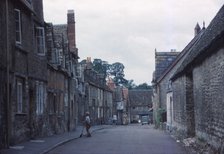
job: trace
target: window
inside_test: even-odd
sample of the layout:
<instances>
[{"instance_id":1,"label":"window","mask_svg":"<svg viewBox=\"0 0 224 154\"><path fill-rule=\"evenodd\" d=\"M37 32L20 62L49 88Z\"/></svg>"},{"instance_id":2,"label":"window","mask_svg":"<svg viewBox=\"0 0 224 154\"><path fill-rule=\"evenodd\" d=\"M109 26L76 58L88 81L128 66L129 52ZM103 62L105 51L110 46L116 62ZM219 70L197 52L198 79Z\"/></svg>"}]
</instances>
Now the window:
<instances>
[{"instance_id":1,"label":"window","mask_svg":"<svg viewBox=\"0 0 224 154\"><path fill-rule=\"evenodd\" d=\"M49 113L51 114L55 114L56 112L56 94L49 92L48 95L49 109Z\"/></svg>"},{"instance_id":2,"label":"window","mask_svg":"<svg viewBox=\"0 0 224 154\"><path fill-rule=\"evenodd\" d=\"M36 27L36 39L37 49L37 53L41 55L45 55L45 39L44 28L42 27Z\"/></svg>"},{"instance_id":3,"label":"window","mask_svg":"<svg viewBox=\"0 0 224 154\"><path fill-rule=\"evenodd\" d=\"M58 50L55 48L53 48L52 51L52 61L50 61L54 64L58 64L59 62L58 54Z\"/></svg>"},{"instance_id":4,"label":"window","mask_svg":"<svg viewBox=\"0 0 224 154\"><path fill-rule=\"evenodd\" d=\"M16 42L17 44L21 44L22 40L21 42L21 19L20 10L16 9L14 10L15 12L15 26L16 38Z\"/></svg>"},{"instance_id":5,"label":"window","mask_svg":"<svg viewBox=\"0 0 224 154\"><path fill-rule=\"evenodd\" d=\"M44 107L45 95L45 91L43 82L38 82L37 80L36 85L36 112L38 115L43 114Z\"/></svg>"},{"instance_id":6,"label":"window","mask_svg":"<svg viewBox=\"0 0 224 154\"><path fill-rule=\"evenodd\" d=\"M22 113L23 111L23 87L21 82L17 82L17 113Z\"/></svg>"}]
</instances>

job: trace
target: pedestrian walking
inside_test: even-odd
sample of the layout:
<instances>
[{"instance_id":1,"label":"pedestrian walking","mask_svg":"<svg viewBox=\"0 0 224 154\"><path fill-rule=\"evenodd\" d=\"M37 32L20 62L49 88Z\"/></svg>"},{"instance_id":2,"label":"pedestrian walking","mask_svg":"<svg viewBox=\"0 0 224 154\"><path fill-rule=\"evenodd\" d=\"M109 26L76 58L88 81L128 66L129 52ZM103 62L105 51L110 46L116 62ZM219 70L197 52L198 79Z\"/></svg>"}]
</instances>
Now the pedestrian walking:
<instances>
[{"instance_id":1,"label":"pedestrian walking","mask_svg":"<svg viewBox=\"0 0 224 154\"><path fill-rule=\"evenodd\" d=\"M89 112L86 112L85 115L85 124L87 135L87 137L91 137L91 135L89 131L90 127L91 127L90 118Z\"/></svg>"}]
</instances>

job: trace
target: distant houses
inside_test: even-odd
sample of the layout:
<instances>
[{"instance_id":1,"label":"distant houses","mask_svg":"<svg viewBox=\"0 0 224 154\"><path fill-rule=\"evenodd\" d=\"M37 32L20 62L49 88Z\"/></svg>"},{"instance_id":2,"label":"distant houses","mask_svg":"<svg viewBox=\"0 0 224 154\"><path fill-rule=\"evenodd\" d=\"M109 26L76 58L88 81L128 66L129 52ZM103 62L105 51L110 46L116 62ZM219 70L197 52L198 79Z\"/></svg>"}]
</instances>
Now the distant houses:
<instances>
[{"instance_id":1,"label":"distant houses","mask_svg":"<svg viewBox=\"0 0 224 154\"><path fill-rule=\"evenodd\" d=\"M67 24L57 25L50 23L46 23L43 19L43 7L42 0L19 0L17 1L7 0L0 2L0 38L0 95L0 149L9 147L11 145L17 144L30 139L62 133L75 130L78 124L82 124L83 116L86 111L90 112L93 125L107 123L112 116L113 112L113 91L107 86L106 81L101 76L85 63L79 62L78 49L76 46L75 25L75 16L73 10L68 10L67 17Z\"/></svg>"},{"instance_id":2,"label":"distant houses","mask_svg":"<svg viewBox=\"0 0 224 154\"><path fill-rule=\"evenodd\" d=\"M149 123L153 123L153 118L152 101L152 89L132 89L134 90L129 90L129 108L130 122L133 123L137 123L142 120L141 119L142 116L148 116L149 118Z\"/></svg>"},{"instance_id":3,"label":"distant houses","mask_svg":"<svg viewBox=\"0 0 224 154\"><path fill-rule=\"evenodd\" d=\"M154 120L160 115L157 111L160 104L164 104L165 106L161 105L162 109L166 112L166 121L157 121L158 126L165 128L183 139L195 137L197 141L203 141L208 144L212 152L223 153L224 120L223 85L224 81L223 74L224 62L223 64L224 56L223 57L224 49L224 5L222 7L206 29L203 25L202 30L198 24L195 26L195 37L189 43L160 77L153 80L154 88L154 93L153 102L155 115Z\"/></svg>"},{"instance_id":4,"label":"distant houses","mask_svg":"<svg viewBox=\"0 0 224 154\"><path fill-rule=\"evenodd\" d=\"M129 100L129 92L127 88L123 86L116 86L112 79L106 80L104 75L100 74L93 69L93 64L90 57L79 62L78 50L76 43L75 14L73 10L68 10L67 15L67 23L58 25L51 23L46 23L43 18L43 5L42 0L22 0L14 1L10 0L0 1L0 71L0 149L5 148L32 139L71 131L75 131L78 125L82 125L85 112L89 111L92 125L107 124L112 124L114 118L116 118L116 124L126 124L130 123L131 112L131 106ZM151 92L144 94L144 100L140 103L144 103L144 109L148 114L148 108L150 105L150 100ZM138 115L143 113L134 113Z\"/></svg>"}]
</instances>

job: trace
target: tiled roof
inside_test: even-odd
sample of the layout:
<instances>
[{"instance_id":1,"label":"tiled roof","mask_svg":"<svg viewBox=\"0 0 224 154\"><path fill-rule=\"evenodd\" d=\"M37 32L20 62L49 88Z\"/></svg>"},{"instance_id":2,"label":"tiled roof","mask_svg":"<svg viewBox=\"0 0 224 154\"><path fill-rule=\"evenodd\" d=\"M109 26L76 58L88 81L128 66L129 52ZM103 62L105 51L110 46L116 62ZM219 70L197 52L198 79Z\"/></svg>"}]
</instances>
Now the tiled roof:
<instances>
[{"instance_id":1,"label":"tiled roof","mask_svg":"<svg viewBox=\"0 0 224 154\"><path fill-rule=\"evenodd\" d=\"M205 57L204 57L200 55L210 54L213 52L210 50L206 50L210 47L209 46L213 44L213 42L219 38L224 35L224 4L222 7L214 18L209 25L202 35L200 39L194 46L190 51L189 55L186 58L183 62L181 66L179 67L177 71L172 78L173 80L182 75L186 70L190 70L194 64L198 63L204 60ZM208 53L209 52L211 53Z\"/></svg>"}]
</instances>

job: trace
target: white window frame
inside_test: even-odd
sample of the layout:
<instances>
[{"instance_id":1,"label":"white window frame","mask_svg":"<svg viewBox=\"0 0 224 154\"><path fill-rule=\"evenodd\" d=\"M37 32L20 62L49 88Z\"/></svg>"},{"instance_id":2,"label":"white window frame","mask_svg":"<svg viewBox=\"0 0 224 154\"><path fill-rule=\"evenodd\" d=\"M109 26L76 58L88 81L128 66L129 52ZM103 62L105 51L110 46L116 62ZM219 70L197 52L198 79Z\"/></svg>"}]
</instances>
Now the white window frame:
<instances>
[{"instance_id":1,"label":"white window frame","mask_svg":"<svg viewBox=\"0 0 224 154\"><path fill-rule=\"evenodd\" d=\"M17 113L22 113L23 111L23 86L22 82L18 81L17 84Z\"/></svg>"},{"instance_id":2,"label":"white window frame","mask_svg":"<svg viewBox=\"0 0 224 154\"><path fill-rule=\"evenodd\" d=\"M16 44L22 44L22 37L21 22L21 14L19 9L14 9L15 15L15 38ZM18 14L18 20L16 17ZM17 36L17 32L18 34L18 39ZM17 26L18 23L18 28Z\"/></svg>"},{"instance_id":3,"label":"white window frame","mask_svg":"<svg viewBox=\"0 0 224 154\"><path fill-rule=\"evenodd\" d=\"M36 27L36 41L37 53L40 55L45 55L45 34L44 27Z\"/></svg>"}]
</instances>

